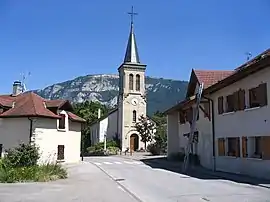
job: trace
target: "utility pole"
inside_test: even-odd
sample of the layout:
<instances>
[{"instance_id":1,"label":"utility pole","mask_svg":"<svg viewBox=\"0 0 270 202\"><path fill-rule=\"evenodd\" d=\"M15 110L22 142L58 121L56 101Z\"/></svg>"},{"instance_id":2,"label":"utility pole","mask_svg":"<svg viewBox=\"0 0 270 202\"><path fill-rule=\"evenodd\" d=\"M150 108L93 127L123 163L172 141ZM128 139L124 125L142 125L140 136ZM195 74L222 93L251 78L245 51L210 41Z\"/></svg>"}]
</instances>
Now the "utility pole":
<instances>
[{"instance_id":1,"label":"utility pole","mask_svg":"<svg viewBox=\"0 0 270 202\"><path fill-rule=\"evenodd\" d=\"M187 169L189 164L189 158L191 151L191 147L193 143L194 139L194 135L196 124L197 119L199 111L199 106L201 99L203 88L203 83L201 83L197 94L196 95L196 104L194 109L193 107L193 115L191 124L190 129L190 133L188 139L188 144L186 148L184 161L183 166L183 170L185 173Z\"/></svg>"}]
</instances>

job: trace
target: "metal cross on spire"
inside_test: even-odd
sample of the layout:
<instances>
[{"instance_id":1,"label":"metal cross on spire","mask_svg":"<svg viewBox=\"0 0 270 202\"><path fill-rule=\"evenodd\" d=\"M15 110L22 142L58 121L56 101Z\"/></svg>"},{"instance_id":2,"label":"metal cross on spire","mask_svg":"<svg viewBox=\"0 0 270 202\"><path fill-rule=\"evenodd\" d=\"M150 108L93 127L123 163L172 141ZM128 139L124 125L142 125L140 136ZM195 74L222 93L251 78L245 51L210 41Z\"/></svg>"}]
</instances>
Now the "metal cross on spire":
<instances>
[{"instance_id":1,"label":"metal cross on spire","mask_svg":"<svg viewBox=\"0 0 270 202\"><path fill-rule=\"evenodd\" d=\"M128 13L131 17L131 23L133 26L134 15L138 15L138 13L134 12L134 10L133 5L130 13L129 11Z\"/></svg>"}]
</instances>

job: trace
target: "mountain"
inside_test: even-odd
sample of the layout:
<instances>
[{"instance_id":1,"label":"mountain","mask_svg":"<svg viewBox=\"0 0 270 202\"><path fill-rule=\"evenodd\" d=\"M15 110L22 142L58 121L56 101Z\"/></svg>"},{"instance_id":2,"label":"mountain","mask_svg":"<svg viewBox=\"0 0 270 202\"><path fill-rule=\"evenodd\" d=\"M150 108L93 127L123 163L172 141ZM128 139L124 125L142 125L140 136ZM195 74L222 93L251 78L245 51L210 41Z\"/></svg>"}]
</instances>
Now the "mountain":
<instances>
[{"instance_id":1,"label":"mountain","mask_svg":"<svg viewBox=\"0 0 270 202\"><path fill-rule=\"evenodd\" d=\"M82 102L86 100L94 101L98 101L108 106L112 107L116 105L117 103L118 87L119 79L118 75L112 75L102 74L100 75L90 75L78 77L72 80L67 81L49 86L43 89L38 90L34 91L41 96L47 99L67 99L73 102ZM187 82L167 79L159 78L146 77L146 82L147 98L148 106L147 113L150 115L158 110L163 111L168 108L174 105L185 97L187 86Z\"/></svg>"}]
</instances>

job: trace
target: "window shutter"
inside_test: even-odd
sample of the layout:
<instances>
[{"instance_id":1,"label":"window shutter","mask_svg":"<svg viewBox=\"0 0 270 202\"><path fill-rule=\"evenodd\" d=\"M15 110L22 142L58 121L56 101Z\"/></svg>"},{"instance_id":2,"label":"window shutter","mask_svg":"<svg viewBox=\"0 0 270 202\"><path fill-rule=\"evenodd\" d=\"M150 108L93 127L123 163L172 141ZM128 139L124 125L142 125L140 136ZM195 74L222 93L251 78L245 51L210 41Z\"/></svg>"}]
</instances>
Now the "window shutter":
<instances>
[{"instance_id":1,"label":"window shutter","mask_svg":"<svg viewBox=\"0 0 270 202\"><path fill-rule=\"evenodd\" d=\"M261 107L267 105L267 84L265 83L261 84L260 84L258 89L259 99L260 105Z\"/></svg>"},{"instance_id":2,"label":"window shutter","mask_svg":"<svg viewBox=\"0 0 270 202\"><path fill-rule=\"evenodd\" d=\"M270 136L263 136L262 139L262 158L265 160L270 160Z\"/></svg>"},{"instance_id":3,"label":"window shutter","mask_svg":"<svg viewBox=\"0 0 270 202\"><path fill-rule=\"evenodd\" d=\"M234 111L235 111L239 110L240 106L239 105L239 99L238 92L234 92L232 97L233 107Z\"/></svg>"},{"instance_id":4,"label":"window shutter","mask_svg":"<svg viewBox=\"0 0 270 202\"><path fill-rule=\"evenodd\" d=\"M245 108L245 90L241 89L238 91L239 103L239 110L244 110Z\"/></svg>"},{"instance_id":5,"label":"window shutter","mask_svg":"<svg viewBox=\"0 0 270 202\"><path fill-rule=\"evenodd\" d=\"M242 137L242 157L245 157L243 158L248 157L247 148L247 137Z\"/></svg>"},{"instance_id":6,"label":"window shutter","mask_svg":"<svg viewBox=\"0 0 270 202\"><path fill-rule=\"evenodd\" d=\"M218 141L218 155L221 156L225 156L225 139L223 138L219 138Z\"/></svg>"},{"instance_id":7,"label":"window shutter","mask_svg":"<svg viewBox=\"0 0 270 202\"><path fill-rule=\"evenodd\" d=\"M218 98L218 113L220 114L224 113L224 109L223 105L224 107L223 100L223 96L222 96Z\"/></svg>"},{"instance_id":8,"label":"window shutter","mask_svg":"<svg viewBox=\"0 0 270 202\"><path fill-rule=\"evenodd\" d=\"M64 145L58 145L57 159L58 160L64 160Z\"/></svg>"}]
</instances>

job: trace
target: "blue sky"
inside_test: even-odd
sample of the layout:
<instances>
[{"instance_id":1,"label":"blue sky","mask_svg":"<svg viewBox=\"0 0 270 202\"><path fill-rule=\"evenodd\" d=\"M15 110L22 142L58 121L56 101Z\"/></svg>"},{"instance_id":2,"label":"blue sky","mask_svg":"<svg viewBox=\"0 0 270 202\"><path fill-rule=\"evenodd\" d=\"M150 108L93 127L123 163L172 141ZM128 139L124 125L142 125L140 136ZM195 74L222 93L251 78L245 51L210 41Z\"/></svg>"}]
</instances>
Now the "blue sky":
<instances>
[{"instance_id":1,"label":"blue sky","mask_svg":"<svg viewBox=\"0 0 270 202\"><path fill-rule=\"evenodd\" d=\"M141 61L147 64L147 76L184 80L188 80L191 68L204 69L234 69L246 60L245 52L249 51L255 56L270 47L270 0L264 0L172 0L168 1L164 0L84 0L77 1L69 0L0 0L0 60L1 78L0 93L10 93L12 82L20 77L21 73L32 72L27 81L27 87L31 89L43 88L54 83L72 79L78 76L90 74L98 74L117 73L117 69L123 59L128 36L130 19L127 13L133 4L135 11L140 14L135 17L135 30Z\"/></svg>"}]
</instances>

